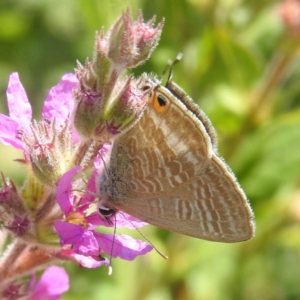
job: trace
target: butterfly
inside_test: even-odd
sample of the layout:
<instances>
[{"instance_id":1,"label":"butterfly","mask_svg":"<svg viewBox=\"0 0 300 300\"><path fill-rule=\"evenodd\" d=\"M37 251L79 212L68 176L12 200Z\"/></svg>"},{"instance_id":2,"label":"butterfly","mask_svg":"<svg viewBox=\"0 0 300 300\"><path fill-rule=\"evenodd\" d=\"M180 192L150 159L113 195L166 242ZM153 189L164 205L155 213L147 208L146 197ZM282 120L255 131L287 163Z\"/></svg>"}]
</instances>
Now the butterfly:
<instances>
[{"instance_id":1,"label":"butterfly","mask_svg":"<svg viewBox=\"0 0 300 300\"><path fill-rule=\"evenodd\" d=\"M104 217L110 216L120 210L141 220L162 228L200 239L221 242L237 242L249 239L254 236L255 226L253 220L254 216L245 194L236 179L234 174L222 158L217 154L217 143L216 132L207 116L178 85L168 79L166 86L161 86L158 81L149 77L142 90L149 90L146 107L140 119L128 130L115 139L106 172L99 177L97 184L101 198L100 214Z\"/></svg>"}]
</instances>

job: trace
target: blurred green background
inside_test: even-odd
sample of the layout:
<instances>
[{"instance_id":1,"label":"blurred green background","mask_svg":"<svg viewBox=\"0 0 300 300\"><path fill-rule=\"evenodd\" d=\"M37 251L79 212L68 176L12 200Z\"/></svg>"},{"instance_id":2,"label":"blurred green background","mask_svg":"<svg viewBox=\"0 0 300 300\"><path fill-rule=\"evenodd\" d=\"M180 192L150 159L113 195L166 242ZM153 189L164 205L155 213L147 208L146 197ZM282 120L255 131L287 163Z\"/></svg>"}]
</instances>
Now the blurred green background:
<instances>
[{"instance_id":1,"label":"blurred green background","mask_svg":"<svg viewBox=\"0 0 300 300\"><path fill-rule=\"evenodd\" d=\"M170 258L166 261L154 252L130 262L113 259L113 276L107 277L107 267L89 270L72 265L65 265L72 280L70 291L63 296L64 300L94 299L131 300L200 300L300 299L300 89L299 38L297 30L285 26L279 13L280 1L208 0L33 0L0 0L0 113L7 113L5 92L10 72L17 71L33 105L36 118L40 116L41 107L49 89L59 81L63 74L73 71L77 59L82 62L88 57L92 58L95 31L103 27L107 30L125 8L129 7L135 18L141 8L146 20L157 14L157 20L165 19L165 25L160 43L149 62L133 71L137 75L145 71L160 74L166 65L168 59L174 59L178 52L184 53L183 60L175 66L173 79L195 100L211 119L218 133L219 141L219 152L232 168L249 198L256 216L256 237L247 242L235 244L221 244L198 240L149 226L142 230L154 244ZM13 160L22 156L10 147L1 145L0 152L0 169L21 184L24 174ZM141 238L137 232L130 230L129 235ZM289 18L294 14L286 9Z\"/></svg>"}]
</instances>

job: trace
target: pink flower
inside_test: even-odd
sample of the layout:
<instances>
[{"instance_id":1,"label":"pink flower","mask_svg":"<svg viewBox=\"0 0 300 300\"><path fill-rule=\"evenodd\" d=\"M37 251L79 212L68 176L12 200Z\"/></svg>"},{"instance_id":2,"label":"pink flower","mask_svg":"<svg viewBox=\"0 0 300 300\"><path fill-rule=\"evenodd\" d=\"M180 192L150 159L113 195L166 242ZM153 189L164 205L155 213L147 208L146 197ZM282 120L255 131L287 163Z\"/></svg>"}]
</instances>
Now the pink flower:
<instances>
[{"instance_id":1,"label":"pink flower","mask_svg":"<svg viewBox=\"0 0 300 300\"><path fill-rule=\"evenodd\" d=\"M11 145L16 148L24 150L24 144L22 141L21 136L22 132L31 133L32 110L25 91L19 79L18 73L13 73L10 77L7 92L7 96L9 112L9 117L2 114L0 114L0 141L7 145ZM65 74L59 84L51 89L44 103L42 114L44 120L47 119L51 120L55 117L58 123L63 123L73 109L74 103L72 96L72 91L78 84L77 77L73 74Z\"/></svg>"},{"instance_id":2,"label":"pink flower","mask_svg":"<svg viewBox=\"0 0 300 300\"><path fill-rule=\"evenodd\" d=\"M32 275L31 279L26 279L20 282L12 282L4 288L6 289L0 291L0 295L1 299L6 300L16 300L20 299L27 300L56 300L60 298L64 292L66 292L69 288L69 279L67 274L63 268L55 266L52 266L47 269L43 273L38 282L36 282L36 276Z\"/></svg>"},{"instance_id":3,"label":"pink flower","mask_svg":"<svg viewBox=\"0 0 300 300\"><path fill-rule=\"evenodd\" d=\"M63 268L55 266L52 266L45 270L40 279L36 284L35 281L35 276L32 277L29 288L31 292L30 300L55 300L60 298L64 292L66 292L69 288L69 279L67 274Z\"/></svg>"},{"instance_id":4,"label":"pink flower","mask_svg":"<svg viewBox=\"0 0 300 300\"><path fill-rule=\"evenodd\" d=\"M148 92L154 85L144 87L149 77L145 74L137 79L132 75L122 79L121 75L129 68L136 67L147 60L158 43L164 21L155 26L155 17L145 24L141 12L138 19L134 22L128 9L106 34L102 30L96 38L94 57L83 66L79 64L75 74L66 74L58 84L51 89L43 105L41 120L37 121L32 119L32 109L17 73L11 75L8 86L7 93L9 116L0 114L0 142L22 150L25 158L16 160L24 165L27 172L27 178L23 186L18 189L12 180L8 180L2 175L3 187L0 191L0 223L14 234L16 246L20 257L30 256L30 265L20 258L18 274L3 269L4 276L21 276L30 274L32 270L39 269L57 259L63 261L69 260L89 268L105 265L110 265L110 261L102 256L105 252L108 256L131 260L152 250L152 246L144 242L122 234L104 234L100 232L101 226L112 227L126 227L132 229L148 225L124 213L97 206L95 199L99 193L96 188L99 183L96 179L103 170L103 159L110 160L110 146L116 137L136 122L147 106ZM48 269L36 285L34 281L30 287L34 299L57 299L69 286L63 270L54 266ZM95 168L87 184L85 171L89 170L94 166ZM7 290L10 296L19 286L10 285ZM41 255L27 251L32 245L36 245L36 250ZM83 197L78 191L84 189L88 192ZM55 280L61 280L61 286ZM4 290L1 281L0 290Z\"/></svg>"},{"instance_id":5,"label":"pink flower","mask_svg":"<svg viewBox=\"0 0 300 300\"><path fill-rule=\"evenodd\" d=\"M299 37L300 33L300 1L298 0L283 0L279 7L279 14L281 18L283 23L286 27L291 35L295 37Z\"/></svg>"},{"instance_id":6,"label":"pink flower","mask_svg":"<svg viewBox=\"0 0 300 300\"><path fill-rule=\"evenodd\" d=\"M128 260L133 260L136 256L145 254L153 249L152 247L146 243L121 234L116 235L108 234L102 234L95 231L95 227L99 225L108 226L113 226L100 217L99 213L95 212L89 215L84 214L87 213L82 210L82 205L87 209L87 202L79 202L75 203L72 191L72 178L77 173L80 168L76 167L65 173L61 178L58 184L57 191L57 201L64 213L66 221L59 221L55 222L55 228L60 238L61 246L67 245L71 245L72 251L83 256L96 257L103 252L114 257L119 257ZM124 217L118 217L116 226L121 227L125 225L132 228L133 226L128 226L129 222ZM139 222L136 218L131 217L133 224L138 224L137 227L145 225L147 224L143 222ZM92 176L88 183L88 187L92 187L91 182L94 182L94 177ZM77 217L72 219L75 215ZM102 264L106 263L104 260Z\"/></svg>"}]
</instances>

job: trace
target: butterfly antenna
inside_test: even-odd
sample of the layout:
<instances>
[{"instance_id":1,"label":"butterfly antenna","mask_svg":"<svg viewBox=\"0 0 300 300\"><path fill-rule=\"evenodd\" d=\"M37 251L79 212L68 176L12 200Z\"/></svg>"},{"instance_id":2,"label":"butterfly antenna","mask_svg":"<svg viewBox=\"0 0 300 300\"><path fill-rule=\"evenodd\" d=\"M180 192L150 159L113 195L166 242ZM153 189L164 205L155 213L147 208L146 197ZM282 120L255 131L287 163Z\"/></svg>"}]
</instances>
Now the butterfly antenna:
<instances>
[{"instance_id":1,"label":"butterfly antenna","mask_svg":"<svg viewBox=\"0 0 300 300\"><path fill-rule=\"evenodd\" d=\"M168 259L168 256L163 253L158 249L157 249L151 241L136 227L128 218L128 217L121 212L119 211L120 215L121 213L124 218L125 216L125 218L139 233L154 249L155 251L165 259Z\"/></svg>"},{"instance_id":2,"label":"butterfly antenna","mask_svg":"<svg viewBox=\"0 0 300 300\"><path fill-rule=\"evenodd\" d=\"M173 66L177 63L182 59L183 55L182 53L178 53L174 61L169 60L165 68L162 73L162 77L169 69L169 72L166 84L171 80L173 73Z\"/></svg>"},{"instance_id":3,"label":"butterfly antenna","mask_svg":"<svg viewBox=\"0 0 300 300\"><path fill-rule=\"evenodd\" d=\"M113 237L111 250L110 254L109 263L109 270L108 274L109 276L112 275L112 258L114 246L115 239L116 233L116 215L114 215L115 222L114 223L114 232Z\"/></svg>"}]
</instances>

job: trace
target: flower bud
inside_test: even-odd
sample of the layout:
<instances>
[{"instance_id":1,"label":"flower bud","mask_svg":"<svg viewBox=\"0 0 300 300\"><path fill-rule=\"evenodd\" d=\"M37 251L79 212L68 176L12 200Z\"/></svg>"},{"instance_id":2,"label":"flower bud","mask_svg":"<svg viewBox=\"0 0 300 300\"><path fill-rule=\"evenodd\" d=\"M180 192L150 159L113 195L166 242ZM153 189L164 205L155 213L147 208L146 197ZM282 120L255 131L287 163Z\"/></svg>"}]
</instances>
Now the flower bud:
<instances>
[{"instance_id":1,"label":"flower bud","mask_svg":"<svg viewBox=\"0 0 300 300\"><path fill-rule=\"evenodd\" d=\"M15 237L22 237L24 238L26 234L28 238L32 236L31 232L30 234L31 217L29 212L25 206L22 198L22 194L18 191L14 183L10 180L9 185L6 181L2 173L3 186L0 190L0 200L1 214L0 219L3 223L3 227L10 231Z\"/></svg>"},{"instance_id":2,"label":"flower bud","mask_svg":"<svg viewBox=\"0 0 300 300\"><path fill-rule=\"evenodd\" d=\"M106 35L102 29L97 35L94 56L92 62L86 61L84 66L78 64L76 74L80 83L78 88L74 92L76 104L73 116L75 127L82 137L96 140L100 142L110 142L121 132L132 125L139 117L143 109L145 103L144 99L145 93L140 88L139 81L130 77L125 80L120 80L119 77L126 69L135 67L145 62L150 56L158 42L162 31L163 20L154 28L155 18L144 24L142 13L140 13L137 21L133 21L127 9L112 27Z\"/></svg>"},{"instance_id":3,"label":"flower bud","mask_svg":"<svg viewBox=\"0 0 300 300\"><path fill-rule=\"evenodd\" d=\"M64 172L70 168L72 161L72 157L73 149L71 140L72 134L68 127L68 121L66 120L64 127L60 126L56 126L55 120L50 123L43 121L38 123L34 122L32 126L32 133L24 133L23 139L29 158L32 170L35 175L41 182L50 186L54 186Z\"/></svg>"},{"instance_id":4,"label":"flower bud","mask_svg":"<svg viewBox=\"0 0 300 300\"><path fill-rule=\"evenodd\" d=\"M141 90L141 84L144 80L144 76L137 80L130 77L123 81L119 80L114 87L113 91L107 101L101 101L100 97L96 97L96 92L92 93L81 93L78 91L74 94L78 102L76 109L76 112L74 116L74 124L78 131L81 135L104 143L109 142L124 130L132 126L139 117L146 105L145 96L145 92Z\"/></svg>"},{"instance_id":5,"label":"flower bud","mask_svg":"<svg viewBox=\"0 0 300 300\"><path fill-rule=\"evenodd\" d=\"M28 218L29 217L26 217L16 216L12 222L9 223L11 224L4 226L4 227L9 230L16 236L20 237L27 233L29 228L30 222Z\"/></svg>"},{"instance_id":6,"label":"flower bud","mask_svg":"<svg viewBox=\"0 0 300 300\"><path fill-rule=\"evenodd\" d=\"M121 17L114 25L109 33L108 42L109 43L108 56L118 68L132 68L144 63L149 58L159 41L163 25L163 21L160 22L156 28L154 28L155 18L154 16L148 23L144 23L143 17L141 11L137 21L133 22L128 9L127 11L123 13Z\"/></svg>"},{"instance_id":7,"label":"flower bud","mask_svg":"<svg viewBox=\"0 0 300 300\"><path fill-rule=\"evenodd\" d=\"M8 214L9 214L13 216L18 215L23 215L27 214L27 211L25 207L23 202L22 197L19 193L13 181L11 179L8 184L5 179L3 173L2 175L3 186L0 190L0 206L2 206L7 215Z\"/></svg>"}]
</instances>

